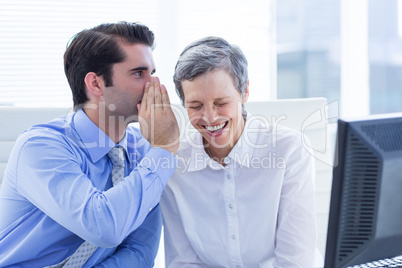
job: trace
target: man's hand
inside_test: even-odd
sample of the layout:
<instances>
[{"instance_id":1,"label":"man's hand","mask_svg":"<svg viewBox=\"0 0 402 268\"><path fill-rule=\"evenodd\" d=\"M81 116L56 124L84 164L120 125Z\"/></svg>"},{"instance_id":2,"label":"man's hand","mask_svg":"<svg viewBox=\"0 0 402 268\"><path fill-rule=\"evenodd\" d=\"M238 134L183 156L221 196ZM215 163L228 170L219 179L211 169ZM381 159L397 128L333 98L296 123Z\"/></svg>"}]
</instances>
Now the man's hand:
<instances>
[{"instance_id":1,"label":"man's hand","mask_svg":"<svg viewBox=\"0 0 402 268\"><path fill-rule=\"evenodd\" d=\"M175 154L177 152L179 145L179 129L177 121L171 108L170 102L167 91L164 85L160 85L159 79L157 77L153 77L151 82L146 84L141 104L138 108L139 112L139 122L142 135L150 142L152 147L161 147Z\"/></svg>"}]
</instances>

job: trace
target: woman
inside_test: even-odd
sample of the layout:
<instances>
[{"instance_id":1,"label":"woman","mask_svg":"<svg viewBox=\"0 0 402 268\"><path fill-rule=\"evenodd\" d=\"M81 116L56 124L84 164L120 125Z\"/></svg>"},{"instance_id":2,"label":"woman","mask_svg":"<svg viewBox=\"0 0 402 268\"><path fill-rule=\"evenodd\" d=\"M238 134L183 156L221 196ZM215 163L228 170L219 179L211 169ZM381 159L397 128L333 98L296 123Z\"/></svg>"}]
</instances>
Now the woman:
<instances>
[{"instance_id":1,"label":"woman","mask_svg":"<svg viewBox=\"0 0 402 268\"><path fill-rule=\"evenodd\" d=\"M164 221L166 266L172 267L313 267L316 241L315 211L313 178L314 171L312 155L301 145L301 134L290 129L279 127L270 128L246 112L243 107L249 97L249 84L247 70L247 60L239 48L230 44L221 38L208 37L190 44L181 54L175 69L174 80L177 92L186 108L191 123L197 131L180 144L178 154L179 166L166 187L160 203Z\"/></svg>"}]
</instances>

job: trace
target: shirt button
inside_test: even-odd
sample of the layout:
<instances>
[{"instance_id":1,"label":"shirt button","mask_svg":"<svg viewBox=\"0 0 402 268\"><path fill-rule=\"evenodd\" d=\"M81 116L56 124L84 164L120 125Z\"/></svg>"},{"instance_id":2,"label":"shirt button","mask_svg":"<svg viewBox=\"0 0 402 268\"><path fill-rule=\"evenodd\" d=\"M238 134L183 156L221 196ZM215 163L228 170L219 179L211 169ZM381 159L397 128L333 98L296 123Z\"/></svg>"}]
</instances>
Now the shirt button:
<instances>
[{"instance_id":1,"label":"shirt button","mask_svg":"<svg viewBox=\"0 0 402 268\"><path fill-rule=\"evenodd\" d=\"M230 162L230 159L226 158L225 157L224 162L227 166Z\"/></svg>"},{"instance_id":2,"label":"shirt button","mask_svg":"<svg viewBox=\"0 0 402 268\"><path fill-rule=\"evenodd\" d=\"M231 175L229 174L226 175L226 176L229 181L231 179Z\"/></svg>"},{"instance_id":3,"label":"shirt button","mask_svg":"<svg viewBox=\"0 0 402 268\"><path fill-rule=\"evenodd\" d=\"M236 235L232 235L232 239L235 240L237 239L237 236Z\"/></svg>"},{"instance_id":4,"label":"shirt button","mask_svg":"<svg viewBox=\"0 0 402 268\"><path fill-rule=\"evenodd\" d=\"M151 208L153 207L149 208L149 211L152 211L153 208Z\"/></svg>"},{"instance_id":5,"label":"shirt button","mask_svg":"<svg viewBox=\"0 0 402 268\"><path fill-rule=\"evenodd\" d=\"M231 204L230 204L227 206L231 209L233 209L233 205Z\"/></svg>"}]
</instances>

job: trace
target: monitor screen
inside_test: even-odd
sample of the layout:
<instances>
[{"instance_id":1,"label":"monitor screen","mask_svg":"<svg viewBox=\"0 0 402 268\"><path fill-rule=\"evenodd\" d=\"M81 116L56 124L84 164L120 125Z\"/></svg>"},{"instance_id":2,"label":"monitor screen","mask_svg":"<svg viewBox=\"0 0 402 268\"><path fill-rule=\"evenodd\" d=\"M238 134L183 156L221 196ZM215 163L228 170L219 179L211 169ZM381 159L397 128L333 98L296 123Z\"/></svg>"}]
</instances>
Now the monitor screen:
<instances>
[{"instance_id":1,"label":"monitor screen","mask_svg":"<svg viewBox=\"0 0 402 268\"><path fill-rule=\"evenodd\" d=\"M385 114L387 115L371 116L364 119L338 121L337 143L335 157L337 164L333 169L333 175L325 259L325 267L331 268L344 267L365 263L376 260L402 255L402 114Z\"/></svg>"}]
</instances>

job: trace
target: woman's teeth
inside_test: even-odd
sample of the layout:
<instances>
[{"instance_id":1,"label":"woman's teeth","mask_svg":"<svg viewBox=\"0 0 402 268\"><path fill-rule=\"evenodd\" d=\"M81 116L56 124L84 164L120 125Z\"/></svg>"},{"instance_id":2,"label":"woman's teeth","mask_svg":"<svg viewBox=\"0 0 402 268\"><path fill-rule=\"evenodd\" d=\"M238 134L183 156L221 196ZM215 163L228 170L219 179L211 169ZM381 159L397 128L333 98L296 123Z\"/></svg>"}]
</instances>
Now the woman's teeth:
<instances>
[{"instance_id":1,"label":"woman's teeth","mask_svg":"<svg viewBox=\"0 0 402 268\"><path fill-rule=\"evenodd\" d=\"M214 126L205 126L205 127L207 130L213 132L211 131L216 131L224 127L226 123L227 122Z\"/></svg>"}]
</instances>

